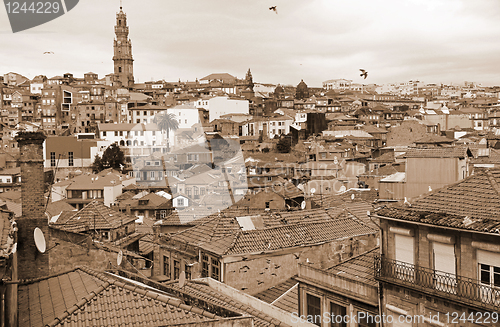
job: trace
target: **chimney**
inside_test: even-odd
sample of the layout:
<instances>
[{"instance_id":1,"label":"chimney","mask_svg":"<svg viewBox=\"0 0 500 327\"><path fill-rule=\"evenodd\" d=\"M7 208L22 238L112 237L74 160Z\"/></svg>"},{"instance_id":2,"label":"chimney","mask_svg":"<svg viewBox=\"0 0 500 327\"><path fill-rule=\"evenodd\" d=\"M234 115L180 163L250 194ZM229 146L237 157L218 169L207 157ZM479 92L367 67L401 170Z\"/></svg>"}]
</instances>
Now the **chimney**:
<instances>
[{"instance_id":1,"label":"chimney","mask_svg":"<svg viewBox=\"0 0 500 327\"><path fill-rule=\"evenodd\" d=\"M46 138L42 132L20 132L15 138L19 145L20 151L21 183L22 209L22 216L17 220L18 230L18 279L29 279L43 277L49 275L49 258L47 253L41 253L37 250L34 239L34 231L36 227L41 229L45 237L47 244L49 239L48 220L45 214L44 179L43 154L43 143Z\"/></svg>"}]
</instances>

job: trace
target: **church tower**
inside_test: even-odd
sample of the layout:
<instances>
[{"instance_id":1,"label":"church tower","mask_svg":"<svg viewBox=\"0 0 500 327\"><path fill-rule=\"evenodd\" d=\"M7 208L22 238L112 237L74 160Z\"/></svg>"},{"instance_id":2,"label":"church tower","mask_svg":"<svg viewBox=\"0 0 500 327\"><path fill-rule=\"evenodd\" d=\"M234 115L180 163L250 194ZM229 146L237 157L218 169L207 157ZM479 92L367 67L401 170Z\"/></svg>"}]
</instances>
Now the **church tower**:
<instances>
[{"instance_id":1,"label":"church tower","mask_svg":"<svg viewBox=\"0 0 500 327\"><path fill-rule=\"evenodd\" d=\"M128 37L129 32L126 19L126 14L122 11L122 7L120 5L120 12L116 16L115 34L116 36L114 42L114 54L113 58L114 64L114 72L115 76L121 83L123 87L130 88L134 85L133 68L132 48L130 39Z\"/></svg>"}]
</instances>

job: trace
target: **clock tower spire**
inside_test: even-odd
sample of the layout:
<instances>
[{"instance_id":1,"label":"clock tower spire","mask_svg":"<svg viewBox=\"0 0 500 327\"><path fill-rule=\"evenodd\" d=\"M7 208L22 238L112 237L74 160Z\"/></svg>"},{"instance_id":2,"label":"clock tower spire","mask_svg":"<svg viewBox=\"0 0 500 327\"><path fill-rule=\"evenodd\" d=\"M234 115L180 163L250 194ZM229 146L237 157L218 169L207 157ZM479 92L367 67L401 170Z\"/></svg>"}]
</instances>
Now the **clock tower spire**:
<instances>
[{"instance_id":1,"label":"clock tower spire","mask_svg":"<svg viewBox=\"0 0 500 327\"><path fill-rule=\"evenodd\" d=\"M114 48L114 54L113 58L114 64L114 74L123 87L130 88L134 85L133 67L132 48L131 42L128 36L129 30L127 24L127 20L126 15L123 11L120 2L120 10L116 16L116 17Z\"/></svg>"}]
</instances>

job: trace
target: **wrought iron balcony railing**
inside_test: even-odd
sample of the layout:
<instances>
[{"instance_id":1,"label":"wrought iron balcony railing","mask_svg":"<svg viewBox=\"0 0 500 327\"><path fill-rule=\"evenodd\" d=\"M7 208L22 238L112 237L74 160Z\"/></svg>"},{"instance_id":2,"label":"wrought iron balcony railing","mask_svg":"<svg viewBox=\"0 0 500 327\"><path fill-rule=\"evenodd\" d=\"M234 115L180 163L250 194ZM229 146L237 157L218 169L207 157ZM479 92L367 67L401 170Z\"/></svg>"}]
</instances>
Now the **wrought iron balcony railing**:
<instances>
[{"instance_id":1,"label":"wrought iron balcony railing","mask_svg":"<svg viewBox=\"0 0 500 327\"><path fill-rule=\"evenodd\" d=\"M375 257L375 276L378 280L397 284L429 294L448 299L467 305L485 309L499 311L500 309L500 288L493 287L482 283L478 280L473 279L427 268L417 266L399 261L388 259L382 256Z\"/></svg>"}]
</instances>

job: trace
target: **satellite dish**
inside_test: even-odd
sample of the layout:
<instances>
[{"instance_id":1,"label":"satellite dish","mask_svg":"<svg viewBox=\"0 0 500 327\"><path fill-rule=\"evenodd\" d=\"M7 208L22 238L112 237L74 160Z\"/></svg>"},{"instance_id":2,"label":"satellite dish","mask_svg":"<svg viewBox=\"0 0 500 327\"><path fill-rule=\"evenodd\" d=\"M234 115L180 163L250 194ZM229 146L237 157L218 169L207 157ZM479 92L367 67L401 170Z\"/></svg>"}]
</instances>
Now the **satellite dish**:
<instances>
[{"instance_id":1,"label":"satellite dish","mask_svg":"<svg viewBox=\"0 0 500 327\"><path fill-rule=\"evenodd\" d=\"M34 238L35 244L37 248L40 253L44 253L46 250L46 243L44 235L40 228L36 227L34 231Z\"/></svg>"},{"instance_id":2,"label":"satellite dish","mask_svg":"<svg viewBox=\"0 0 500 327\"><path fill-rule=\"evenodd\" d=\"M180 288L184 287L186 282L185 271L183 271L180 273L179 280L179 285L178 283L179 288Z\"/></svg>"},{"instance_id":3,"label":"satellite dish","mask_svg":"<svg viewBox=\"0 0 500 327\"><path fill-rule=\"evenodd\" d=\"M122 250L120 250L117 256L117 265L120 266L122 262L123 258L123 254Z\"/></svg>"},{"instance_id":4,"label":"satellite dish","mask_svg":"<svg viewBox=\"0 0 500 327\"><path fill-rule=\"evenodd\" d=\"M343 184L340 188L340 192L345 192L346 190L346 188Z\"/></svg>"},{"instance_id":5,"label":"satellite dish","mask_svg":"<svg viewBox=\"0 0 500 327\"><path fill-rule=\"evenodd\" d=\"M317 191L315 190L317 189L313 188L310 190L311 194L313 194Z\"/></svg>"},{"instance_id":6,"label":"satellite dish","mask_svg":"<svg viewBox=\"0 0 500 327\"><path fill-rule=\"evenodd\" d=\"M303 211L306 207L306 203L307 202L303 201L301 203L301 208Z\"/></svg>"}]
</instances>

